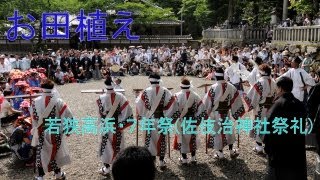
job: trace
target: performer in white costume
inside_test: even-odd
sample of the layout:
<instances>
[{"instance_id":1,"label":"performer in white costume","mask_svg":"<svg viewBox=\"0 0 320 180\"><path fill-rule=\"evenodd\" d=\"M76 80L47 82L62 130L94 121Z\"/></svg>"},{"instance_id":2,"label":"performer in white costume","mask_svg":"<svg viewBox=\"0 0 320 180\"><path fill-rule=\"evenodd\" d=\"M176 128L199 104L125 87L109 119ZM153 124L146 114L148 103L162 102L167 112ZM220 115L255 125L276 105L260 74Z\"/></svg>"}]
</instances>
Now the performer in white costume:
<instances>
[{"instance_id":1,"label":"performer in white costume","mask_svg":"<svg viewBox=\"0 0 320 180\"><path fill-rule=\"evenodd\" d=\"M258 80L260 76L259 73L259 64L260 66L263 62L261 58L260 57L256 57L254 63L254 67L252 71L250 73L248 77L248 81L251 87L252 86L258 81Z\"/></svg>"},{"instance_id":2,"label":"performer in white costume","mask_svg":"<svg viewBox=\"0 0 320 180\"><path fill-rule=\"evenodd\" d=\"M100 144L99 153L101 160L104 165L98 172L102 175L108 175L110 172L110 166L116 156L120 150L124 148L124 132L123 134L124 129L130 126L134 122L128 122L127 119L133 119L133 115L131 105L130 107L129 102L126 98L122 93L115 92L114 89L111 77L108 77L105 82L106 88L107 90L105 94L101 95L97 101L100 116L101 120L100 131L102 134L102 136ZM114 132L109 131L110 129L109 124L113 124L114 128Z\"/></svg>"},{"instance_id":3,"label":"performer in white costume","mask_svg":"<svg viewBox=\"0 0 320 180\"><path fill-rule=\"evenodd\" d=\"M227 119L231 120L229 117L229 109L232 117L236 120L241 117L242 117L245 112L241 97L238 90L230 83L224 80L224 71L222 67L217 67L214 74L216 78L217 82L213 84L208 92L205 96L203 100L204 105L207 112L211 120L215 120L214 127L214 132L218 132L222 125ZM220 134L216 133L215 135L209 135L208 146L210 148L215 148L215 158L224 158L223 149L224 145L229 145L230 155L233 158L237 157L239 154L236 149L232 148L235 141L235 133L233 129L231 133L224 133L222 130ZM219 123L219 121L220 120L223 122ZM233 124L236 125L235 121Z\"/></svg>"},{"instance_id":4,"label":"performer in white costume","mask_svg":"<svg viewBox=\"0 0 320 180\"><path fill-rule=\"evenodd\" d=\"M253 127L256 127L257 123L266 120L267 112L271 106L272 106L276 91L276 85L274 81L271 77L271 68L266 64L262 64L261 66L260 64L258 71L260 75L260 78L256 81L258 82L254 83L248 92L244 97L247 107L247 112L249 112L253 109L254 117L254 123ZM254 138L256 142L256 146L254 149L254 151L260 154L263 153L262 138L258 133L257 129L255 128L251 131L250 135Z\"/></svg>"},{"instance_id":5,"label":"performer in white costume","mask_svg":"<svg viewBox=\"0 0 320 180\"><path fill-rule=\"evenodd\" d=\"M137 119L140 120L143 118L148 119L154 119L154 126L157 130L152 130L149 134L148 131L144 132L144 143L153 156L160 156L160 167L162 168L166 166L165 164L164 157L165 157L167 140L166 139L167 135L159 132L158 128L158 122L160 118L173 118L172 124L179 117L180 113L178 109L178 105L174 97L168 89L163 87L159 84L160 82L160 75L154 72L150 74L149 79L151 86L146 89L140 94L136 100Z\"/></svg>"},{"instance_id":6,"label":"performer in white costume","mask_svg":"<svg viewBox=\"0 0 320 180\"><path fill-rule=\"evenodd\" d=\"M38 170L38 176L35 178L41 180L45 174L45 172L49 172L54 171L55 173L56 179L65 179L65 173L61 171L61 167L70 163L70 157L66 145L64 133L64 127L63 127L65 118L73 118L73 116L67 105L65 104L63 100L58 97L58 95L54 89L54 83L50 80L46 80L40 85L43 90L44 94L33 101L30 109L32 117L32 132L33 137L32 142L32 146L36 148L36 166ZM60 132L53 133L47 130L51 126L46 126L46 124L50 123L45 120L50 118L53 119L60 119L55 122L55 127L58 126Z\"/></svg>"},{"instance_id":7,"label":"performer in white costume","mask_svg":"<svg viewBox=\"0 0 320 180\"><path fill-rule=\"evenodd\" d=\"M179 110L181 114L179 119L177 123L180 125L186 121L190 120L194 121L195 125L199 125L202 119L206 116L206 112L200 96L194 92L195 91L190 90L191 84L189 80L185 78L183 78L180 85L181 91L175 94L175 96L179 106ZM191 153L191 162L196 162L196 151L199 146L199 140L197 134L183 134L182 127L184 126L178 126L180 133L175 135L174 141L173 145L175 150L181 151L182 158L180 158L180 163L184 164L188 162L187 153Z\"/></svg>"}]
</instances>

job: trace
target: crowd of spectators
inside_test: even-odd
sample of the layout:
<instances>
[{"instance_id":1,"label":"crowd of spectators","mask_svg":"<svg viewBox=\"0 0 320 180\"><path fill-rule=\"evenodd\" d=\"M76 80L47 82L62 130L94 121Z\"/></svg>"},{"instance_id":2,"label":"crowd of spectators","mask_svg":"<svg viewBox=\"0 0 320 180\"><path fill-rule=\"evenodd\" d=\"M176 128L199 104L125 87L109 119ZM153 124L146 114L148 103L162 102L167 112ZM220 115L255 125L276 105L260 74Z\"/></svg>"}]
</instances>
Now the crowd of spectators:
<instances>
[{"instance_id":1,"label":"crowd of spectators","mask_svg":"<svg viewBox=\"0 0 320 180\"><path fill-rule=\"evenodd\" d=\"M156 71L163 76L182 76L187 75L201 77L209 77L216 65L229 66L233 56L238 56L239 60L249 71L253 69L255 57L260 57L263 61L263 63L267 63L273 67L273 76L277 77L287 71L290 66L290 61L294 56L298 56L303 60L302 67L309 73L313 74L317 69L312 68L313 61L309 54L297 52L293 53L289 52L288 48L281 50L274 48L270 48L263 44L261 45L252 45L244 47L235 47L229 48L223 47L213 47L215 48L202 47L197 49L183 46L179 47L171 46L153 47L132 46L125 48L115 47L112 49L95 50L91 51L85 50L81 51L72 49L66 50L61 49L42 54L40 53L31 53L24 55L0 55L0 73L4 75L8 74L12 69L18 69L25 72L31 68L37 69L41 68L46 69L45 73L48 78L54 79L57 84L73 83L75 82L82 83L92 79L98 80L104 78L108 73L114 76L139 75L144 75L148 76L151 72Z\"/></svg>"}]
</instances>

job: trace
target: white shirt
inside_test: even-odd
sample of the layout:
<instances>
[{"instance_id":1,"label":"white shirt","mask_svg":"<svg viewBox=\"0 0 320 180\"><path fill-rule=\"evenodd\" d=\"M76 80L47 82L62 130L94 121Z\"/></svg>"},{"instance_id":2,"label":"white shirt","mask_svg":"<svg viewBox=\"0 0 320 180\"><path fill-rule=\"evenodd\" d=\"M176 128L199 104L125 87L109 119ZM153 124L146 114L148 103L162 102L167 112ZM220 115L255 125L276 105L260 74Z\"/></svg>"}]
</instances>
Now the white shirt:
<instances>
[{"instance_id":1,"label":"white shirt","mask_svg":"<svg viewBox=\"0 0 320 180\"><path fill-rule=\"evenodd\" d=\"M59 80L63 80L64 76L64 74L61 70L60 73L56 72L55 75L55 77L59 79Z\"/></svg>"},{"instance_id":2,"label":"white shirt","mask_svg":"<svg viewBox=\"0 0 320 180\"><path fill-rule=\"evenodd\" d=\"M8 66L10 65L8 65L4 63L5 64L0 64L0 73L10 72L11 70L12 69Z\"/></svg>"},{"instance_id":3,"label":"white shirt","mask_svg":"<svg viewBox=\"0 0 320 180\"><path fill-rule=\"evenodd\" d=\"M273 64L280 64L281 56L280 54L276 52L277 53L274 53L272 54Z\"/></svg>"},{"instance_id":4,"label":"white shirt","mask_svg":"<svg viewBox=\"0 0 320 180\"><path fill-rule=\"evenodd\" d=\"M237 63L233 63L231 66L226 69L225 74L225 80L228 80L229 77L231 83L234 84L240 83L240 80L241 76L239 75L249 74L245 66L242 64L238 62Z\"/></svg>"},{"instance_id":5,"label":"white shirt","mask_svg":"<svg viewBox=\"0 0 320 180\"><path fill-rule=\"evenodd\" d=\"M22 71L25 71L29 69L31 64L31 60L28 58L23 58L20 62L20 67Z\"/></svg>"},{"instance_id":6,"label":"white shirt","mask_svg":"<svg viewBox=\"0 0 320 180\"><path fill-rule=\"evenodd\" d=\"M290 68L288 71L281 76L290 77L293 81L293 88L292 92L295 97L301 101L303 101L304 96L304 92L302 89L304 86L300 74L300 72L306 85L313 86L315 85L315 82L313 78L303 69L299 68L295 69L296 68ZM309 91L311 87L309 87L308 90Z\"/></svg>"}]
</instances>

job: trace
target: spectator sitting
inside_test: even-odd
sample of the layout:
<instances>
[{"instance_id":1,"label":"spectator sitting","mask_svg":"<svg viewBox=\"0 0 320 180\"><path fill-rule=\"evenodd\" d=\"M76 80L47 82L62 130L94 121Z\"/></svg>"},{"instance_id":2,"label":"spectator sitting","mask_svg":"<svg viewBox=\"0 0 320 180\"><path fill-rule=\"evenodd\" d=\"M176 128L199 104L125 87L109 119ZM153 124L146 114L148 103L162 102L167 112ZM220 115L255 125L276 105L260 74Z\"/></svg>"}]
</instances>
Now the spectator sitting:
<instances>
[{"instance_id":1,"label":"spectator sitting","mask_svg":"<svg viewBox=\"0 0 320 180\"><path fill-rule=\"evenodd\" d=\"M191 65L189 64L188 63L185 67L185 75L193 75L193 70Z\"/></svg>"},{"instance_id":2,"label":"spectator sitting","mask_svg":"<svg viewBox=\"0 0 320 180\"><path fill-rule=\"evenodd\" d=\"M133 75L138 75L139 73L139 69L135 63L133 63L130 69L130 75L135 76Z\"/></svg>"},{"instance_id":3,"label":"spectator sitting","mask_svg":"<svg viewBox=\"0 0 320 180\"><path fill-rule=\"evenodd\" d=\"M166 63L168 62L164 63L163 74L165 76L171 76L172 74L172 72L168 63Z\"/></svg>"},{"instance_id":4,"label":"spectator sitting","mask_svg":"<svg viewBox=\"0 0 320 180\"><path fill-rule=\"evenodd\" d=\"M22 160L26 161L26 166L30 166L33 165L32 160L33 162L32 156L31 137L31 126L32 126L30 118L23 118L17 120L15 125L16 127L10 137L9 144L11 148L16 155L20 160Z\"/></svg>"},{"instance_id":5,"label":"spectator sitting","mask_svg":"<svg viewBox=\"0 0 320 180\"><path fill-rule=\"evenodd\" d=\"M77 82L80 83L84 83L86 81L85 70L83 70L83 67L79 67L78 73L77 71L78 77Z\"/></svg>"},{"instance_id":6,"label":"spectator sitting","mask_svg":"<svg viewBox=\"0 0 320 180\"><path fill-rule=\"evenodd\" d=\"M159 73L160 76L163 76L163 72L162 67L158 64L154 64L153 67L153 72L155 72Z\"/></svg>"},{"instance_id":7,"label":"spectator sitting","mask_svg":"<svg viewBox=\"0 0 320 180\"><path fill-rule=\"evenodd\" d=\"M69 68L67 72L65 73L64 77L64 81L67 83L72 83L76 82L75 77L74 79L74 75L71 69Z\"/></svg>"},{"instance_id":8,"label":"spectator sitting","mask_svg":"<svg viewBox=\"0 0 320 180\"><path fill-rule=\"evenodd\" d=\"M107 68L106 67L102 67L101 70L101 74L104 80L105 78L106 80L106 76L109 74Z\"/></svg>"},{"instance_id":9,"label":"spectator sitting","mask_svg":"<svg viewBox=\"0 0 320 180\"><path fill-rule=\"evenodd\" d=\"M116 180L138 179L141 180L151 180L155 179L155 174L156 170L154 162L154 159L151 154L148 150L147 148L143 147L132 146L125 149L119 153L115 160L113 164L112 171L113 179ZM126 173L123 172L126 171Z\"/></svg>"},{"instance_id":10,"label":"spectator sitting","mask_svg":"<svg viewBox=\"0 0 320 180\"><path fill-rule=\"evenodd\" d=\"M1 107L0 122L1 126L3 126L12 122L15 121L22 112L20 111L18 111L13 108L8 100L3 98L3 102L1 103ZM12 94L12 91L5 90L3 93L4 97L8 96Z\"/></svg>"},{"instance_id":11,"label":"spectator sitting","mask_svg":"<svg viewBox=\"0 0 320 180\"><path fill-rule=\"evenodd\" d=\"M127 62L125 62L125 64L124 62L121 68L121 69L125 75L126 73L127 75L129 67Z\"/></svg>"},{"instance_id":12,"label":"spectator sitting","mask_svg":"<svg viewBox=\"0 0 320 180\"><path fill-rule=\"evenodd\" d=\"M60 67L58 67L55 74L55 82L59 85L64 85L64 73L62 72Z\"/></svg>"}]
</instances>

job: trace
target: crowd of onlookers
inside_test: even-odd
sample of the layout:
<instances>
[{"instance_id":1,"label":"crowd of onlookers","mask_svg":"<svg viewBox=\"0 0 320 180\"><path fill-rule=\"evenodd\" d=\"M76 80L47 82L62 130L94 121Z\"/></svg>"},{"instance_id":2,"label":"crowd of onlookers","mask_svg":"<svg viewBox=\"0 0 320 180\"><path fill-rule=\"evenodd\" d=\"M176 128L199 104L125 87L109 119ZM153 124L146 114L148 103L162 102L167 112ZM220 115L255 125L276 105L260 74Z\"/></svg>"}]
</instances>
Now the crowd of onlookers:
<instances>
[{"instance_id":1,"label":"crowd of onlookers","mask_svg":"<svg viewBox=\"0 0 320 180\"><path fill-rule=\"evenodd\" d=\"M100 50L96 49L92 51L85 50L81 51L72 49L66 50L60 49L56 51L51 51L43 54L39 53L30 53L23 56L17 55L0 55L0 73L6 75L13 69L18 69L23 72L32 69L37 69L42 68L46 70L45 75L54 80L58 84L77 82L81 83L93 79L103 79L108 73L114 76L137 75L149 75L152 71L156 71L163 76L182 76L187 75L201 77L209 77L215 66L219 65L226 66L231 62L232 56L238 56L240 63L244 64L249 71L254 68L254 61L256 57L260 57L263 61L263 63L267 63L271 65L273 69L273 76L277 77L287 71L290 66L291 59L295 56L299 56L303 62L302 66L308 73L313 74L317 70L312 66L314 62L310 56L310 54L297 52L293 53L289 52L288 48L281 50L274 48L270 48L264 44L260 45L251 45L244 47L235 47L231 48L221 47L207 48L209 47L203 47L196 49L189 47L182 46L180 47L170 46L154 47L156 48L138 46L138 47L131 46L127 48L114 47L113 49L106 49Z\"/></svg>"},{"instance_id":2,"label":"crowd of onlookers","mask_svg":"<svg viewBox=\"0 0 320 180\"><path fill-rule=\"evenodd\" d=\"M300 15L295 17L297 18L293 19L288 18L284 21L283 21L281 25L278 26L284 27L301 26L307 26L316 25L320 25L320 13L319 15L312 18L307 15Z\"/></svg>"}]
</instances>

